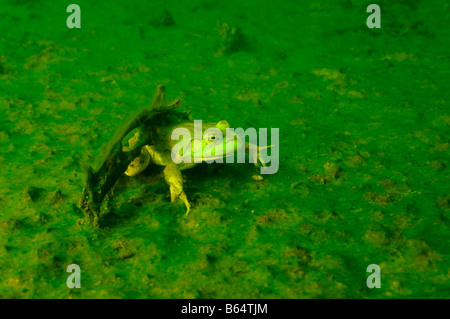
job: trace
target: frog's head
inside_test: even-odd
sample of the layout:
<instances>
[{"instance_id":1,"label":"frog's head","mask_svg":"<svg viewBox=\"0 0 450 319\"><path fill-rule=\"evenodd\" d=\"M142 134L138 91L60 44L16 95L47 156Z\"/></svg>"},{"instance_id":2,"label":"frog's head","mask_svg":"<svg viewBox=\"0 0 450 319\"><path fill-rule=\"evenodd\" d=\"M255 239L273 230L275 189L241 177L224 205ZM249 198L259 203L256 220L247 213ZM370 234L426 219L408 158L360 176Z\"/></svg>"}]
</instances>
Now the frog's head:
<instances>
[{"instance_id":1,"label":"frog's head","mask_svg":"<svg viewBox=\"0 0 450 319\"><path fill-rule=\"evenodd\" d=\"M227 129L231 128L228 122L223 120L216 123L205 123L201 124L201 132L200 130L200 126L195 123L189 123L183 126L184 128L188 129L191 134L189 145L185 145L184 150L190 149L191 161L197 163L202 161L211 162L218 159L233 156L236 151L245 148L245 143L240 138L240 137L234 134L227 134ZM188 154L181 154L184 151L179 149L180 155L185 157Z\"/></svg>"},{"instance_id":2,"label":"frog's head","mask_svg":"<svg viewBox=\"0 0 450 319\"><path fill-rule=\"evenodd\" d=\"M200 158L204 161L209 162L222 158L233 156L240 149L244 148L245 146L240 137L227 131L230 127L229 123L225 120L222 120L215 124L211 123L206 125L206 127L203 132L203 137L202 141L201 154L198 148L196 150L194 145L192 149L191 149L194 157Z\"/></svg>"}]
</instances>

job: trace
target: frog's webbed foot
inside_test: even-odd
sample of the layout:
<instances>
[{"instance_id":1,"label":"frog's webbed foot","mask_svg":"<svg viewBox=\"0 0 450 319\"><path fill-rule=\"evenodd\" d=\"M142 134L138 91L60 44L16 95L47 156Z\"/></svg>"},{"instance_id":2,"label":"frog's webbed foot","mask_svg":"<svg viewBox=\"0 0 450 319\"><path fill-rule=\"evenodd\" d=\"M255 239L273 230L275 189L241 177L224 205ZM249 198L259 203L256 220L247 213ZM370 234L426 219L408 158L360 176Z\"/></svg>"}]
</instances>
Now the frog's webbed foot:
<instances>
[{"instance_id":1,"label":"frog's webbed foot","mask_svg":"<svg viewBox=\"0 0 450 319\"><path fill-rule=\"evenodd\" d=\"M266 163L265 162L260 156L260 150L263 149L267 149L273 146L267 146L265 147L261 147L263 148L258 147L257 156L256 155L257 160L255 162L255 166L257 167L259 166L259 162L263 167L266 167Z\"/></svg>"},{"instance_id":2,"label":"frog's webbed foot","mask_svg":"<svg viewBox=\"0 0 450 319\"><path fill-rule=\"evenodd\" d=\"M183 189L183 178L181 172L174 162L165 167L164 172L164 177L166 181L170 188L171 202L174 202L179 197L184 203L187 209L186 214L187 215L189 214L191 206Z\"/></svg>"}]
</instances>

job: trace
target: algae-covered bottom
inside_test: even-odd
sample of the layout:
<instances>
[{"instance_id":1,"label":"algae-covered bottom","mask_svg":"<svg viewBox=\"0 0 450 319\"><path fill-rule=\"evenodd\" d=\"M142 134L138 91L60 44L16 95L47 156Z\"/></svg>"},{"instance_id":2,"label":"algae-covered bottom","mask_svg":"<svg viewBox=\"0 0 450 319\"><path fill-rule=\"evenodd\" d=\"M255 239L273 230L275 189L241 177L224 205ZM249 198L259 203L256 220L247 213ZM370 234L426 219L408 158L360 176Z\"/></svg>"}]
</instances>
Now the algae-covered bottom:
<instances>
[{"instance_id":1,"label":"algae-covered bottom","mask_svg":"<svg viewBox=\"0 0 450 319\"><path fill-rule=\"evenodd\" d=\"M77 0L82 12L82 29L66 28L66 4L52 1L3 0L0 27L0 298L449 298L449 211L448 176L449 122L448 101L450 65L447 48L449 13L446 1L378 2L382 10L382 29L369 29L366 25L368 1L186 1L137 2ZM136 177L121 176L115 188L114 197L107 203L100 231L83 222L83 213L77 208L86 176L81 166L98 164L116 129L139 109L150 104L157 84L165 84L169 101L181 96L181 109L190 111L193 118L209 122L228 121L233 128L279 128L280 171L257 182L251 177L260 171L252 164L202 164L185 172L185 191L193 206L188 217L181 201L170 203L169 191L158 166L152 167ZM66 282L70 263L81 267L81 288L68 289ZM370 263L381 267L381 288L368 289L366 282Z\"/></svg>"}]
</instances>

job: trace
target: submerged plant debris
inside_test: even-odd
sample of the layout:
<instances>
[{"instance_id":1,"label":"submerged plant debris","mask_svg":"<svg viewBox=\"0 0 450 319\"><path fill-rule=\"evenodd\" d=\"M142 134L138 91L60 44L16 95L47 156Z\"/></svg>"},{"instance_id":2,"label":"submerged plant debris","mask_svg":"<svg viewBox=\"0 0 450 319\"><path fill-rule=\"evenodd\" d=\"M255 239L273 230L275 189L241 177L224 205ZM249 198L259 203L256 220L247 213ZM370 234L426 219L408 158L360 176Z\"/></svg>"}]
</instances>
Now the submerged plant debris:
<instances>
[{"instance_id":1,"label":"submerged plant debris","mask_svg":"<svg viewBox=\"0 0 450 319\"><path fill-rule=\"evenodd\" d=\"M88 221L95 227L99 228L99 221L101 205L105 198L110 199L114 186L117 181L125 172L127 168L141 153L141 149L146 145L151 144L154 139L156 125L162 123L171 124L172 113L172 109L179 107L179 99L171 104L166 102L165 97L165 87L159 84L152 103L149 107L144 108L119 128L109 144L102 161L98 168L94 169L87 167L87 176L86 181L80 201L79 206L84 212ZM135 136L127 141L126 138L134 129L139 129L142 136ZM185 118L183 113L180 118ZM131 146L129 141L133 141Z\"/></svg>"},{"instance_id":2,"label":"submerged plant debris","mask_svg":"<svg viewBox=\"0 0 450 319\"><path fill-rule=\"evenodd\" d=\"M5 0L1 2L0 71L0 298L432 298L450 298L449 247L450 205L449 184L449 107L448 4L444 1L381 1L382 29L366 28L368 2L354 1L126 1L76 1L82 12L82 29L67 29L66 2ZM185 189L193 206L187 217L181 200L172 204L160 169L150 170L135 177L119 176L110 200L105 203L101 230L89 226L77 205L87 177L83 167L100 165L117 128L134 114L151 103L157 83L166 85L169 102L180 96L182 110L191 111L192 118L210 122L227 120L233 128L280 128L280 169L276 174L259 177L259 169L250 164L202 164L185 172ZM66 288L67 265L78 264L82 273L80 290ZM368 264L381 266L381 289L369 289L366 284Z\"/></svg>"}]
</instances>

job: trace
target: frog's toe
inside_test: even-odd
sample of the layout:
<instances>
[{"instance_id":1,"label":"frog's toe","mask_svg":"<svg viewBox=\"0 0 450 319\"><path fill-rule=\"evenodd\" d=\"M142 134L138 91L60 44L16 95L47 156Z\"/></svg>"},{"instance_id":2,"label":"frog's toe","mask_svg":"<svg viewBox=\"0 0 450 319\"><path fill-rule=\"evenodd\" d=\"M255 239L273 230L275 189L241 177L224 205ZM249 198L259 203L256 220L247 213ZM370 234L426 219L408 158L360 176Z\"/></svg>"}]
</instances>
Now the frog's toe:
<instances>
[{"instance_id":1,"label":"frog's toe","mask_svg":"<svg viewBox=\"0 0 450 319\"><path fill-rule=\"evenodd\" d=\"M170 194L171 202L173 202L181 195L182 189L180 192L179 188L175 187L171 185L170 188Z\"/></svg>"},{"instance_id":2,"label":"frog's toe","mask_svg":"<svg viewBox=\"0 0 450 319\"><path fill-rule=\"evenodd\" d=\"M261 158L259 154L258 155L256 163L255 161L255 166L259 167L259 163L264 167L266 167L266 165L265 161Z\"/></svg>"},{"instance_id":3,"label":"frog's toe","mask_svg":"<svg viewBox=\"0 0 450 319\"><path fill-rule=\"evenodd\" d=\"M263 167L266 167L266 164L261 158L260 161Z\"/></svg>"},{"instance_id":4,"label":"frog's toe","mask_svg":"<svg viewBox=\"0 0 450 319\"><path fill-rule=\"evenodd\" d=\"M186 207L187 211L186 210L186 215L188 215L190 211L191 206L187 198L187 196L183 190L179 191L180 190L176 188L171 186L170 188L171 202L173 202L177 200L179 198L182 200Z\"/></svg>"},{"instance_id":5,"label":"frog's toe","mask_svg":"<svg viewBox=\"0 0 450 319\"><path fill-rule=\"evenodd\" d=\"M274 145L268 145L270 146L258 147L257 160L255 164L255 166L259 167L258 162L259 161L263 167L266 167L266 163L260 155L261 154L261 150L265 150L274 147ZM267 156L267 153L266 154Z\"/></svg>"},{"instance_id":6,"label":"frog's toe","mask_svg":"<svg viewBox=\"0 0 450 319\"><path fill-rule=\"evenodd\" d=\"M180 199L182 200L186 207L186 215L188 215L190 211L191 206L184 191L182 191L182 192L179 196Z\"/></svg>"}]
</instances>

